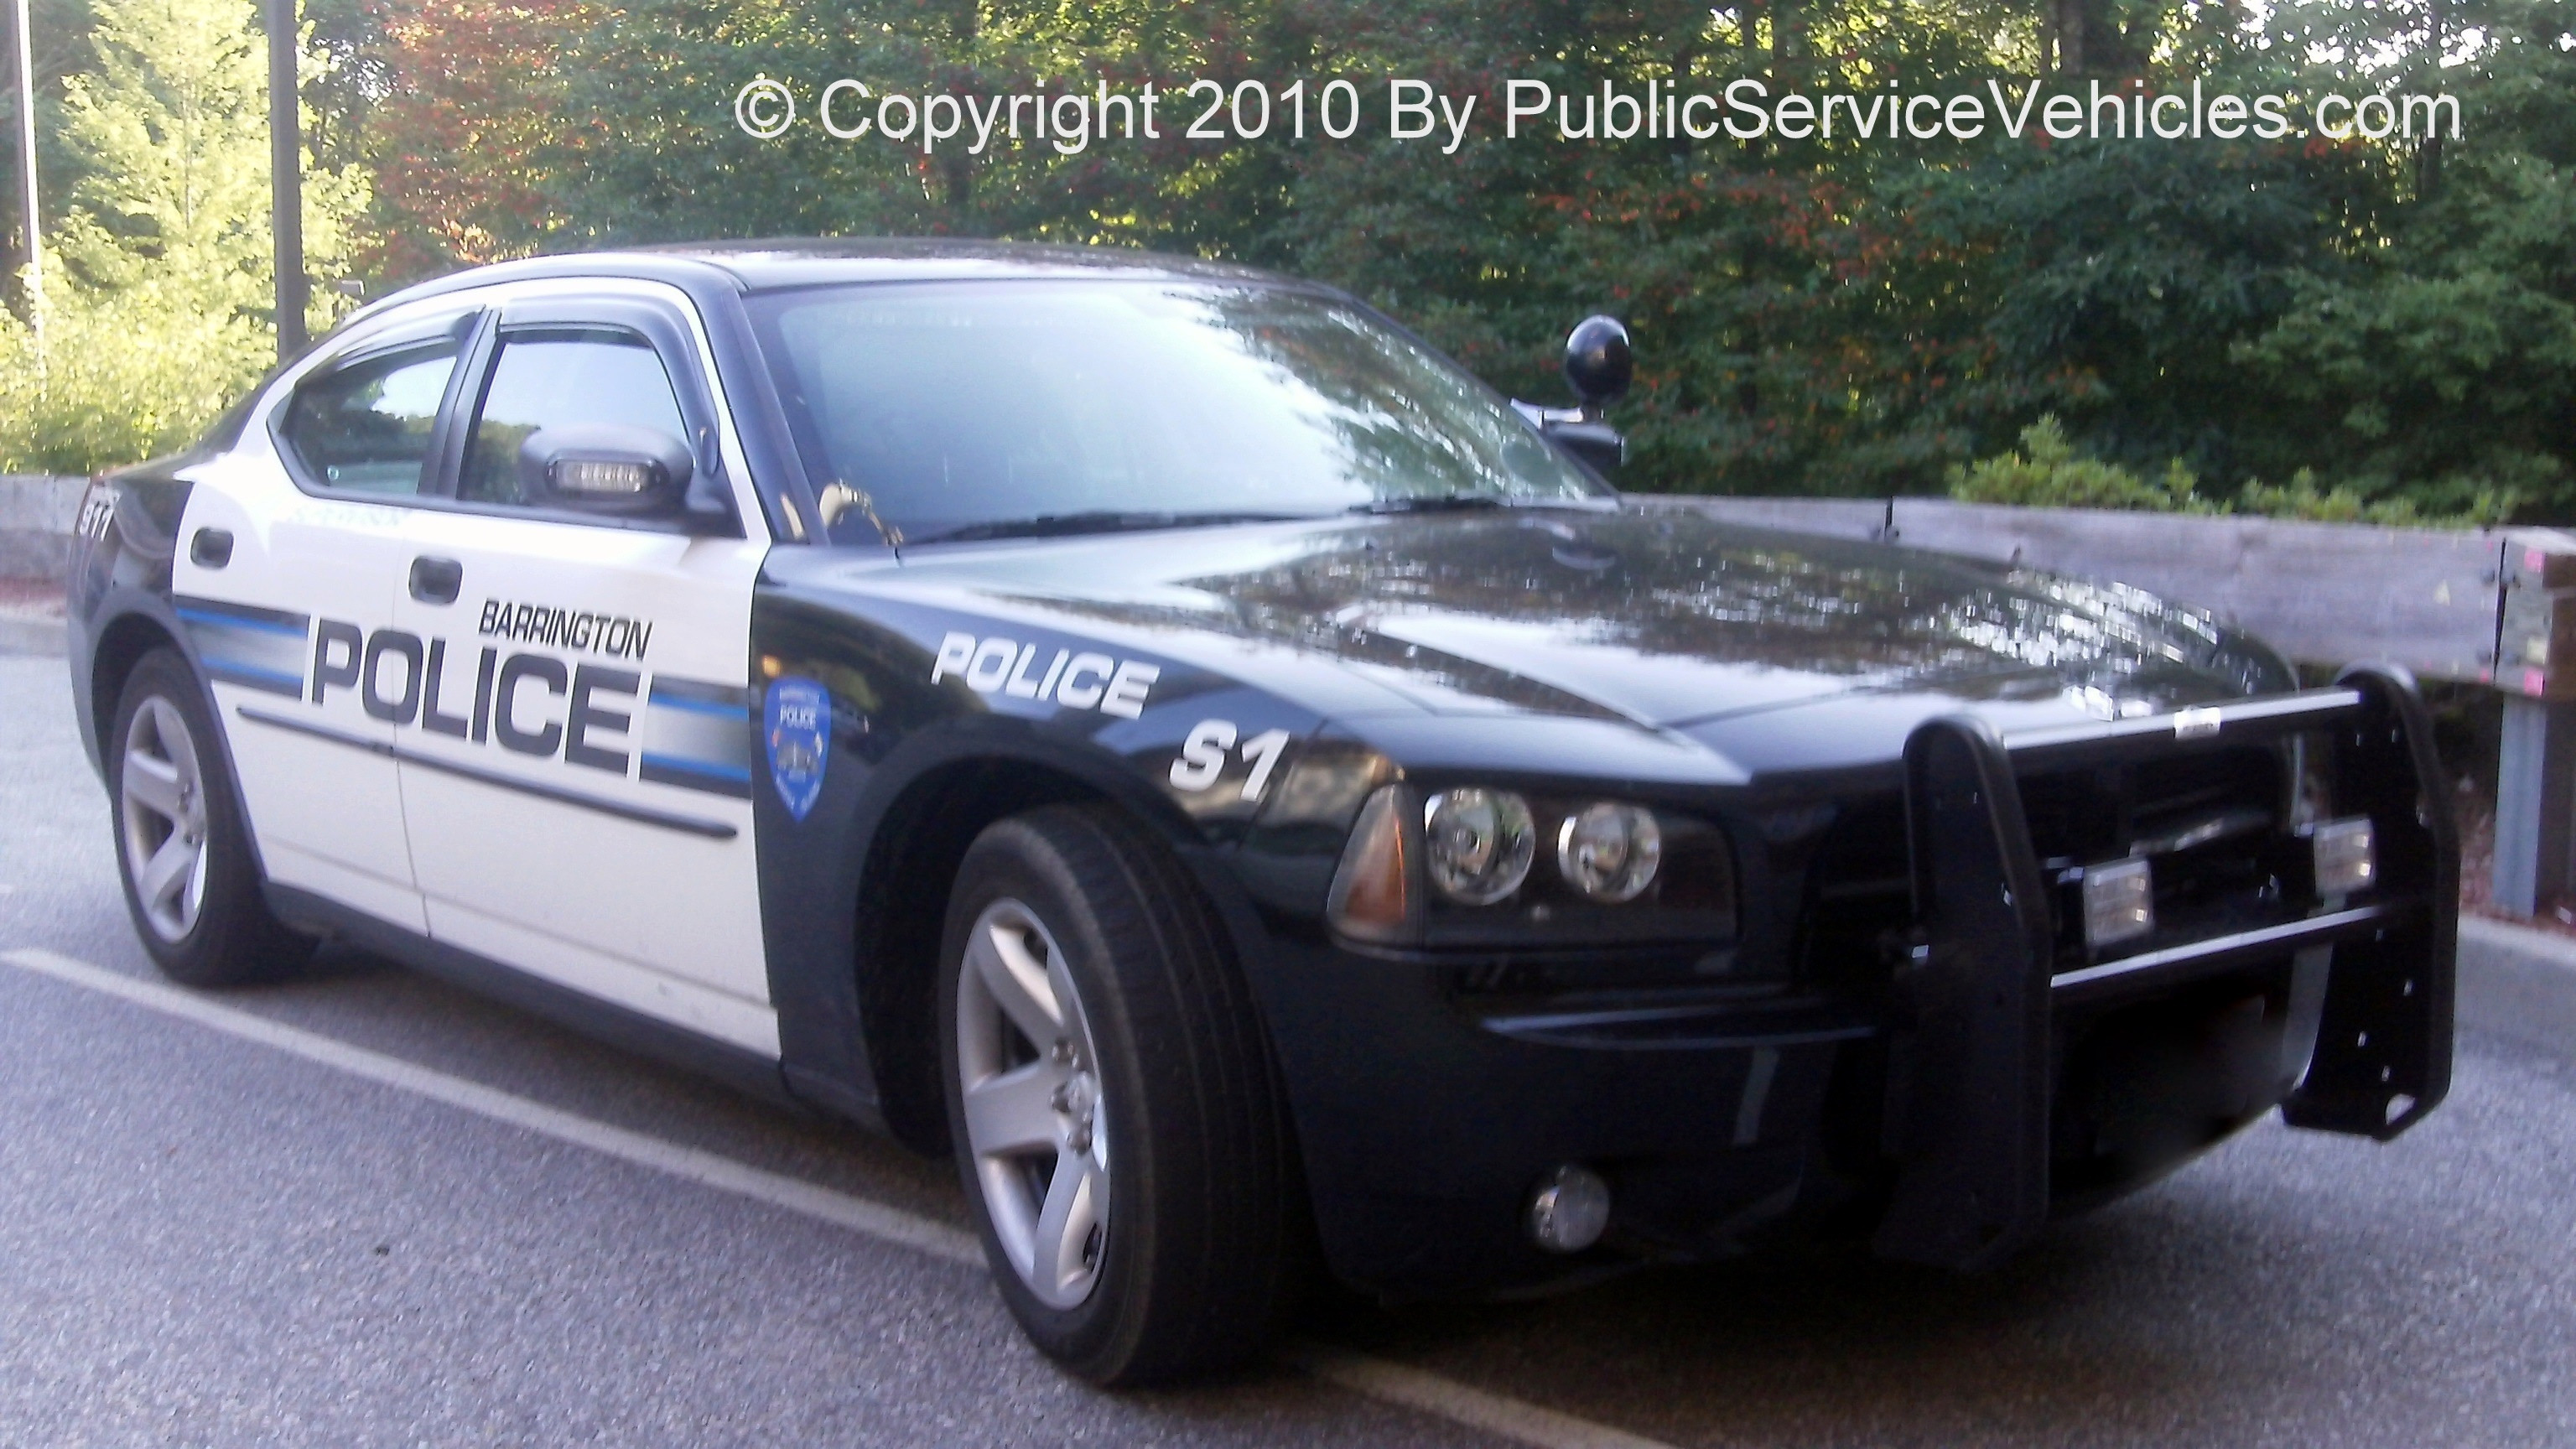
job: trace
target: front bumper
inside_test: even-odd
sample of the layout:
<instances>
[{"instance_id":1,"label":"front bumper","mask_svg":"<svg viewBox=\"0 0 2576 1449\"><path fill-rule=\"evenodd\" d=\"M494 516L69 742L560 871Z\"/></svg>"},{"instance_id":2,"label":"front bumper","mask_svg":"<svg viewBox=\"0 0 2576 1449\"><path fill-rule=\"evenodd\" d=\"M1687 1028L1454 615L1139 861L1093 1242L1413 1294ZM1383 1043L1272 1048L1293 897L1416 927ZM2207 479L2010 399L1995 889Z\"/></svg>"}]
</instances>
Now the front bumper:
<instances>
[{"instance_id":1,"label":"front bumper","mask_svg":"<svg viewBox=\"0 0 2576 1449\"><path fill-rule=\"evenodd\" d=\"M1304 1147L1304 1160L1326 1257L1344 1280L1393 1298L1515 1290L1639 1257L1707 1257L1727 1250L1739 1234L1786 1215L1796 1202L1840 1049L1876 1033L1846 1010L1776 989L1711 994L1696 1003L1524 1013L1480 1011L1447 988L1440 967L1317 944L1280 947L1271 964L1296 987L1263 992ZM1565 1163L1584 1163L1610 1180L1615 1207L1610 1237L1595 1252L1570 1259L1538 1250L1525 1227L1528 1199L1552 1170Z\"/></svg>"},{"instance_id":2,"label":"front bumper","mask_svg":"<svg viewBox=\"0 0 2576 1449\"><path fill-rule=\"evenodd\" d=\"M1958 1267L1989 1264L2024 1243L2078 1188L2051 1182L2053 1135L2084 1032L2110 1013L2265 974L2283 982L2310 967L2322 988L2286 1101L2268 1084L2247 1112L2279 1101L2293 1125L2391 1138L2440 1101L2449 1079L2458 854L2422 703L2402 675L2362 668L2333 688L2166 716L2004 737L1971 716L1944 717L1917 728L1904 755L1914 923L1882 996L1858 1001L1778 980L1663 994L1650 1002L1573 999L1520 1008L1457 990L1456 962L1360 952L1326 940L1271 939L1249 955L1297 1117L1323 1248L1343 1279L1397 1298L1514 1290L1629 1261L1722 1255L1768 1226L1838 1211L1886 1257ZM2178 752L2329 734L2337 811L2371 816L2379 841L2380 885L2369 897L2307 915L2102 961L2067 959L2015 780L2017 775ZM1599 1249L1567 1259L1537 1249L1524 1223L1530 1193L1562 1163L1589 1165L1612 1184L1612 1230Z\"/></svg>"}]
</instances>

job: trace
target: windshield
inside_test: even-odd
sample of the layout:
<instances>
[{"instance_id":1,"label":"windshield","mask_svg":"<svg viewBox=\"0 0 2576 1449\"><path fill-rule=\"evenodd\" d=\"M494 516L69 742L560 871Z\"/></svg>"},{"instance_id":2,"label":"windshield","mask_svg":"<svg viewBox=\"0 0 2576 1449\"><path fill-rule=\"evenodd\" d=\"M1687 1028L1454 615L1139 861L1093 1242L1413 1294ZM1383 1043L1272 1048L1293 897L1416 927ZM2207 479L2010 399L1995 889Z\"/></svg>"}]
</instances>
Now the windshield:
<instances>
[{"instance_id":1,"label":"windshield","mask_svg":"<svg viewBox=\"0 0 2576 1449\"><path fill-rule=\"evenodd\" d=\"M1159 281L1031 281L852 286L754 297L754 320L835 542L902 543L1238 518L1317 516L1356 509L1574 501L1608 496L1472 376L1349 304L1284 289Z\"/></svg>"}]
</instances>

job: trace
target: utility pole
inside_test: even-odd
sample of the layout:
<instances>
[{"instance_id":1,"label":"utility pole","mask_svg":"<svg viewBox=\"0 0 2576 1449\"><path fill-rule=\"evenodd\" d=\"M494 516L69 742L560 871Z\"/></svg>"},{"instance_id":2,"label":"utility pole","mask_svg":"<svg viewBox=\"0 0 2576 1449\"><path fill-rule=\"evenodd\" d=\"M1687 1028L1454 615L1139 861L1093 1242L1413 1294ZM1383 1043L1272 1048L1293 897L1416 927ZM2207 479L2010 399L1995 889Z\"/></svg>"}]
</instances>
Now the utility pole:
<instances>
[{"instance_id":1,"label":"utility pole","mask_svg":"<svg viewBox=\"0 0 2576 1449\"><path fill-rule=\"evenodd\" d=\"M263 0L268 42L269 88L269 122L271 131L273 262L276 292L276 333L281 362L305 346L306 283L300 221L300 111L297 81L297 58L300 50L296 0Z\"/></svg>"},{"instance_id":2,"label":"utility pole","mask_svg":"<svg viewBox=\"0 0 2576 1449\"><path fill-rule=\"evenodd\" d=\"M13 17L15 64L19 103L18 149L21 179L20 195L26 254L25 278L30 328L34 338L40 378L45 361L44 330L45 311L42 278L42 249L35 148L34 83L31 55L29 0L15 0Z\"/></svg>"}]
</instances>

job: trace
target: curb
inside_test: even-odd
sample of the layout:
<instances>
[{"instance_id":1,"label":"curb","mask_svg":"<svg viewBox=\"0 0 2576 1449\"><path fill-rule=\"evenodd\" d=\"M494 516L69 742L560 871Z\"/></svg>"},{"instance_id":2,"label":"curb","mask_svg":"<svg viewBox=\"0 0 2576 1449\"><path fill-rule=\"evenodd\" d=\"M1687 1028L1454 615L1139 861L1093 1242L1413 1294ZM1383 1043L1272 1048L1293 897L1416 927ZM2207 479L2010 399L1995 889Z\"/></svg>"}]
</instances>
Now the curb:
<instances>
[{"instance_id":1,"label":"curb","mask_svg":"<svg viewBox=\"0 0 2576 1449\"><path fill-rule=\"evenodd\" d=\"M2461 1026L2576 1059L2576 940L2481 917L2460 917L2457 983L2457 1019Z\"/></svg>"}]
</instances>

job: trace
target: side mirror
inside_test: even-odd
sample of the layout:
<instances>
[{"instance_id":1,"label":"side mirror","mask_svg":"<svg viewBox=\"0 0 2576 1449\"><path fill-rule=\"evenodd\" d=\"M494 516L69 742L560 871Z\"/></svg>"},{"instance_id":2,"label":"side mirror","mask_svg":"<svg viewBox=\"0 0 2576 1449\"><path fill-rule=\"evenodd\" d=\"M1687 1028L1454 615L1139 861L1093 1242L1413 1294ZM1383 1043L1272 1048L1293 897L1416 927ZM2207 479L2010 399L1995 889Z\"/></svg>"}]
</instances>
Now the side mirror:
<instances>
[{"instance_id":1,"label":"side mirror","mask_svg":"<svg viewBox=\"0 0 2576 1449\"><path fill-rule=\"evenodd\" d=\"M1562 372L1588 411L1595 411L1626 393L1633 378L1633 361L1628 334L1619 320L1599 314L1579 322L1567 339Z\"/></svg>"},{"instance_id":2,"label":"side mirror","mask_svg":"<svg viewBox=\"0 0 2576 1449\"><path fill-rule=\"evenodd\" d=\"M569 424L535 430L520 445L517 463L524 495L531 500L582 511L629 517L677 516L683 509L694 466L689 450L679 439L653 429L611 424Z\"/></svg>"}]
</instances>

